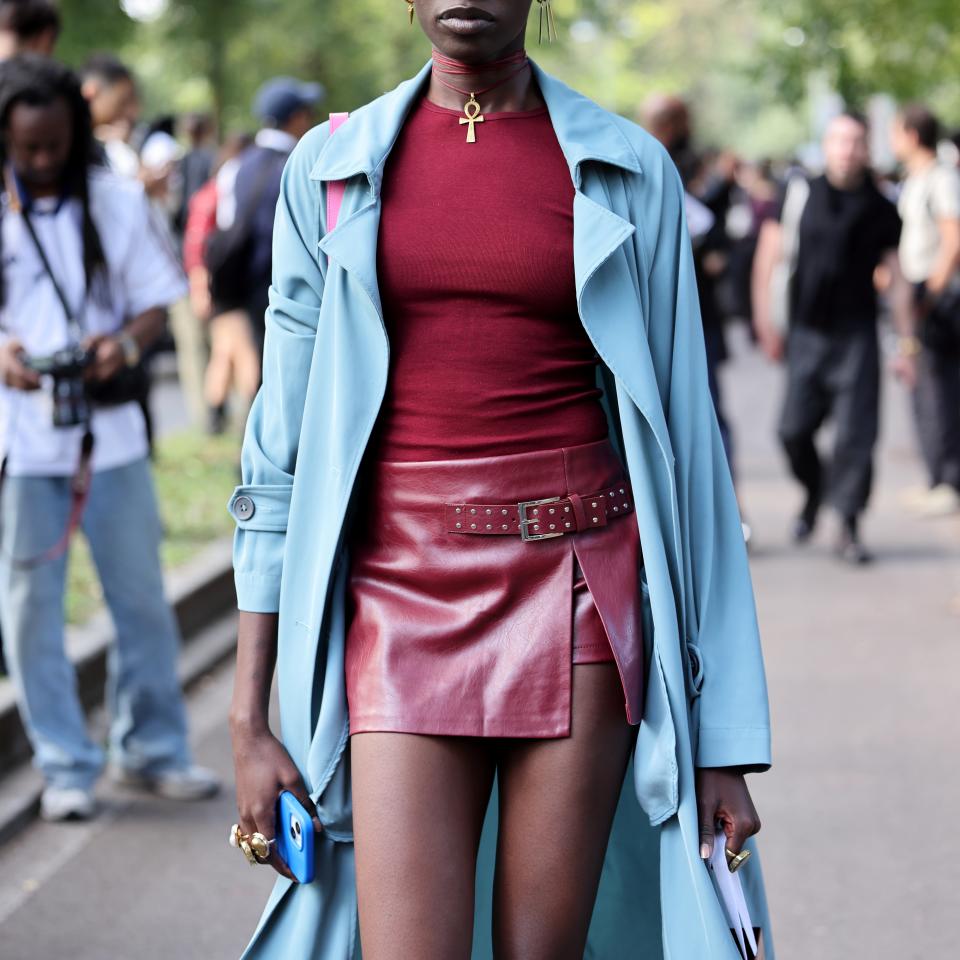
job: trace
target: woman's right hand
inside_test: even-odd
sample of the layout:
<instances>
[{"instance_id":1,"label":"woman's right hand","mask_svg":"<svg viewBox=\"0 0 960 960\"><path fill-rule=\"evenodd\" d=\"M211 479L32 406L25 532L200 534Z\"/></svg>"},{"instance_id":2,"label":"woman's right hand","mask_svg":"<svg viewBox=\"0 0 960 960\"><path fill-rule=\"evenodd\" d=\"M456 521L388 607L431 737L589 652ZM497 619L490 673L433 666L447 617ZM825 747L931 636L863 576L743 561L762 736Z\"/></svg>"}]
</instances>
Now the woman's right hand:
<instances>
[{"instance_id":1,"label":"woman's right hand","mask_svg":"<svg viewBox=\"0 0 960 960\"><path fill-rule=\"evenodd\" d=\"M315 806L308 794L299 771L283 744L267 729L253 731L241 729L234 725L231 730L233 748L240 831L249 835L257 831L269 840L276 837L276 813L279 794L285 790L293 794L311 816L315 831L319 834L322 828ZM270 848L269 864L280 874L296 882L295 878L277 853L277 846L274 842Z\"/></svg>"}]
</instances>

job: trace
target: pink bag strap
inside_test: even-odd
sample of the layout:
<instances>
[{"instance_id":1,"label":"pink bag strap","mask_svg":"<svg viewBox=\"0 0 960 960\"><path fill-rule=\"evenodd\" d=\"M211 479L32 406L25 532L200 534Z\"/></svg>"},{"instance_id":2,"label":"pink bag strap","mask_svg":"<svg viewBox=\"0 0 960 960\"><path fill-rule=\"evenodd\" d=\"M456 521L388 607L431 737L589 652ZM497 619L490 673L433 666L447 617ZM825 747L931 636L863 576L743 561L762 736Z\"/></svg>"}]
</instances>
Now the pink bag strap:
<instances>
[{"instance_id":1,"label":"pink bag strap","mask_svg":"<svg viewBox=\"0 0 960 960\"><path fill-rule=\"evenodd\" d=\"M328 184L327 199L327 232L333 230L337 223L345 191L346 181L333 181ZM330 131L331 135L349 118L349 112L330 113Z\"/></svg>"}]
</instances>

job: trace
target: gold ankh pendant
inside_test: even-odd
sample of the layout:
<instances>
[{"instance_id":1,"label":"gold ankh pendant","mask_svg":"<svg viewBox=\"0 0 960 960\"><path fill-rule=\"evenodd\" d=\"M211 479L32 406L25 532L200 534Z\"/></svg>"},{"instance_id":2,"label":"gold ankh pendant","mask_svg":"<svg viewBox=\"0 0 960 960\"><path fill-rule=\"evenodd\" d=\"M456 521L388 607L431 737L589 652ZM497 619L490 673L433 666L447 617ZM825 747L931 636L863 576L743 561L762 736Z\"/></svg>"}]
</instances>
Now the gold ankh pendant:
<instances>
[{"instance_id":1,"label":"gold ankh pendant","mask_svg":"<svg viewBox=\"0 0 960 960\"><path fill-rule=\"evenodd\" d=\"M460 125L469 125L466 141L468 143L476 143L475 123L484 122L484 118L480 113L480 104L475 98L474 94L471 93L470 100L465 104L464 111L466 116L458 121Z\"/></svg>"}]
</instances>

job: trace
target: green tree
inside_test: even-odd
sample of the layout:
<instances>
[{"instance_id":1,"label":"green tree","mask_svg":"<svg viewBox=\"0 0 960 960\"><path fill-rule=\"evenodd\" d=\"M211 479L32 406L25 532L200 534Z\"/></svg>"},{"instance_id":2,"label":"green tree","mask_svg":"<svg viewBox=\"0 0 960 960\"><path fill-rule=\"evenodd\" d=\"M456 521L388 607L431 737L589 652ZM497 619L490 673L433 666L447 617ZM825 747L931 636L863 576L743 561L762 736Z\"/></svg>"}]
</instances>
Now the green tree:
<instances>
[{"instance_id":1,"label":"green tree","mask_svg":"<svg viewBox=\"0 0 960 960\"><path fill-rule=\"evenodd\" d=\"M527 50L543 66L609 108L636 119L643 100L654 90L682 93L693 103L701 139L756 155L787 152L806 137L806 97L810 77L817 77L856 103L877 92L930 99L949 120L960 122L960 85L954 81L955 64L960 63L960 4L953 0L753 0L555 0L561 38L555 45L537 46L537 10L533 12ZM225 130L255 126L249 108L257 87L270 76L286 74L323 83L328 94L323 110L351 110L384 92L415 71L429 56L429 46L418 29L409 27L404 3L389 0L168 0L163 16L151 23L134 23L122 12L119 1L62 0L66 27L60 52L71 64L81 61L91 49L114 49L133 64L143 82L148 113L212 108Z\"/></svg>"},{"instance_id":2,"label":"green tree","mask_svg":"<svg viewBox=\"0 0 960 960\"><path fill-rule=\"evenodd\" d=\"M796 98L810 74L821 74L849 103L858 104L872 94L886 92L900 99L921 98L929 100L955 122L960 120L960 90L956 81L957 65L960 61L960 4L953 0L844 0L840 4L829 0L762 0L767 26L757 61L770 71L780 95Z\"/></svg>"},{"instance_id":3,"label":"green tree","mask_svg":"<svg viewBox=\"0 0 960 960\"><path fill-rule=\"evenodd\" d=\"M136 23L123 13L118 2L102 2L92 3L88 0L60 0L59 4L65 27L58 46L58 56L73 66L79 66L95 50L117 50L132 39L137 29Z\"/></svg>"}]
</instances>

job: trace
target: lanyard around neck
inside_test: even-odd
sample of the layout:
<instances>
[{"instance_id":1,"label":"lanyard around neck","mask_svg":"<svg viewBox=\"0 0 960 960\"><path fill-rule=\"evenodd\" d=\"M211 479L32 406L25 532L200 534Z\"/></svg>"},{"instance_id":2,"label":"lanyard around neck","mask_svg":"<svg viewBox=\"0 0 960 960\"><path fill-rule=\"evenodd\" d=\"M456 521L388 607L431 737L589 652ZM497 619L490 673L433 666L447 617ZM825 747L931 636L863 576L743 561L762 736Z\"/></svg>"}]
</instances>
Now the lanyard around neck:
<instances>
[{"instance_id":1,"label":"lanyard around neck","mask_svg":"<svg viewBox=\"0 0 960 960\"><path fill-rule=\"evenodd\" d=\"M84 332L80 319L86 303L86 291L79 311L73 311L63 289L57 279L45 250L38 236L30 215L26 209L22 209L21 214L25 227L34 245L44 270L54 289L56 295L63 309L71 336L79 343L83 338Z\"/></svg>"},{"instance_id":2,"label":"lanyard around neck","mask_svg":"<svg viewBox=\"0 0 960 960\"><path fill-rule=\"evenodd\" d=\"M79 312L73 310L53 270L46 252L40 240L30 214L32 204L25 188L13 168L7 167L3 172L9 208L13 212L19 213L38 255L45 273L50 281L63 310L70 334L78 343L82 340L84 332L80 317L84 311L87 297L86 289ZM68 196L65 192L60 197L54 214L59 213Z\"/></svg>"}]
</instances>

